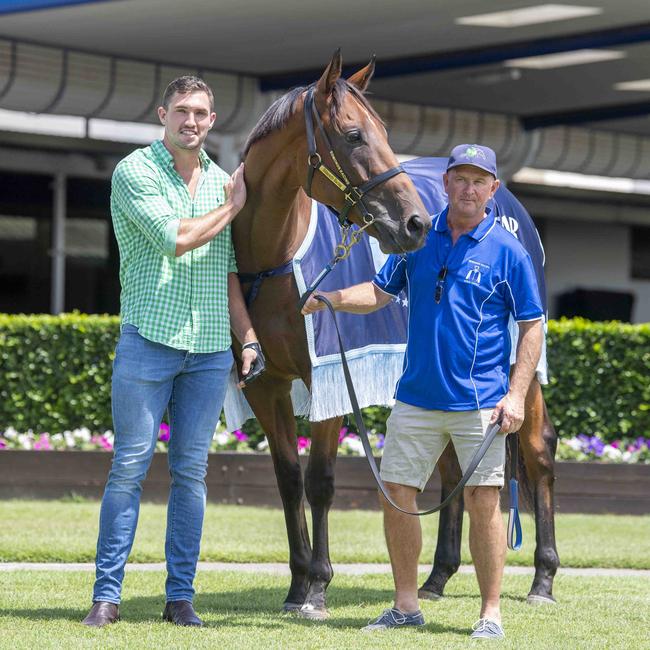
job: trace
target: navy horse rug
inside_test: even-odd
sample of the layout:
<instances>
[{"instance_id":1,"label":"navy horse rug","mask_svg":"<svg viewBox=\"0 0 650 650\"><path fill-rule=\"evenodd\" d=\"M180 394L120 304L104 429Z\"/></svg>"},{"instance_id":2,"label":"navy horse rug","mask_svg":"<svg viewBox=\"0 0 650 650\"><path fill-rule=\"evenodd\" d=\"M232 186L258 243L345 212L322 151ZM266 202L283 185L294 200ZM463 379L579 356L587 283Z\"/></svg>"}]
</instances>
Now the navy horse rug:
<instances>
[{"instance_id":1,"label":"navy horse rug","mask_svg":"<svg viewBox=\"0 0 650 650\"><path fill-rule=\"evenodd\" d=\"M339 312L337 317L360 406L392 405L395 387L401 374L405 349L408 313L408 297L404 292L384 308L374 313L362 315ZM330 313L323 311L304 317L312 370L312 389L310 394L301 379L293 381L292 398L295 414L317 421L350 413L352 409L344 381L335 329ZM336 216L328 207L313 201L308 232L294 259L294 275L301 295L333 257L333 250L340 240L340 229ZM491 206L499 223L521 242L532 258L545 312L546 293L543 269L544 252L532 219L521 203L502 185L497 192ZM364 237L351 250L349 258L339 263L318 287L325 292L371 280L386 258L372 237ZM448 158L418 158L402 164L413 181L429 213L433 215L443 210L447 202L442 180ZM253 415L233 376L228 389L224 406L228 428L233 431Z\"/></svg>"}]
</instances>

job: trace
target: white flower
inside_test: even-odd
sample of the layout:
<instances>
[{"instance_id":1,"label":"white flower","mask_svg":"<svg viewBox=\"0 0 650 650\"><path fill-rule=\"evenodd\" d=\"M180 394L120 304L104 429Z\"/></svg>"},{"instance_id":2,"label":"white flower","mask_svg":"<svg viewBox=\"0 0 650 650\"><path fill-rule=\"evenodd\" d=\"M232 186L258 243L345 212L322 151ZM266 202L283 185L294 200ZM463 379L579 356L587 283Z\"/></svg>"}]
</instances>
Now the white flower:
<instances>
[{"instance_id":1,"label":"white flower","mask_svg":"<svg viewBox=\"0 0 650 650\"><path fill-rule=\"evenodd\" d=\"M257 448L256 446L257 451L265 451L269 446L268 440L265 438L258 443Z\"/></svg>"},{"instance_id":2,"label":"white flower","mask_svg":"<svg viewBox=\"0 0 650 650\"><path fill-rule=\"evenodd\" d=\"M18 442L23 449L30 450L32 449L33 439L31 435L25 434L19 434L17 437Z\"/></svg>"},{"instance_id":3,"label":"white flower","mask_svg":"<svg viewBox=\"0 0 650 650\"><path fill-rule=\"evenodd\" d=\"M85 442L91 441L92 435L89 429L85 427L74 429L73 433L74 437L79 439Z\"/></svg>"},{"instance_id":4,"label":"white flower","mask_svg":"<svg viewBox=\"0 0 650 650\"><path fill-rule=\"evenodd\" d=\"M70 448L74 448L76 443L75 438L72 432L71 432L67 430L63 432L63 436L65 440L66 447Z\"/></svg>"},{"instance_id":5,"label":"white flower","mask_svg":"<svg viewBox=\"0 0 650 650\"><path fill-rule=\"evenodd\" d=\"M568 439L561 439L561 442L569 447L575 451L581 451L583 442L576 437Z\"/></svg>"},{"instance_id":6,"label":"white flower","mask_svg":"<svg viewBox=\"0 0 650 650\"><path fill-rule=\"evenodd\" d=\"M18 435L19 435L17 431L12 427L11 426L4 432L3 437L7 439L17 439Z\"/></svg>"},{"instance_id":7,"label":"white flower","mask_svg":"<svg viewBox=\"0 0 650 650\"><path fill-rule=\"evenodd\" d=\"M355 453L361 456L365 456L365 451L362 444L361 440L357 438L353 438L349 436L343 439L342 445L350 450Z\"/></svg>"},{"instance_id":8,"label":"white flower","mask_svg":"<svg viewBox=\"0 0 650 650\"><path fill-rule=\"evenodd\" d=\"M608 444L604 446L602 456L612 460L621 460L623 455L621 450Z\"/></svg>"},{"instance_id":9,"label":"white flower","mask_svg":"<svg viewBox=\"0 0 650 650\"><path fill-rule=\"evenodd\" d=\"M214 434L213 438L217 443L219 445L227 445L230 439L230 434L226 431L221 431Z\"/></svg>"},{"instance_id":10,"label":"white flower","mask_svg":"<svg viewBox=\"0 0 650 650\"><path fill-rule=\"evenodd\" d=\"M58 433L51 435L51 441L54 442L58 442L63 440L63 434L59 433Z\"/></svg>"}]
</instances>

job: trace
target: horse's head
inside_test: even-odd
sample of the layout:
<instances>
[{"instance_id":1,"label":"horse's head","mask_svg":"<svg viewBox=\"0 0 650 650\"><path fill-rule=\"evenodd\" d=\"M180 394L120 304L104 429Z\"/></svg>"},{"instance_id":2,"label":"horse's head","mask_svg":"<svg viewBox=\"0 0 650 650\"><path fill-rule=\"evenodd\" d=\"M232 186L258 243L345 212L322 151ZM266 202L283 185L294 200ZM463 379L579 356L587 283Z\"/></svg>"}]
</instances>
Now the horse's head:
<instances>
[{"instance_id":1,"label":"horse's head","mask_svg":"<svg viewBox=\"0 0 650 650\"><path fill-rule=\"evenodd\" d=\"M421 247L431 226L431 219L408 175L402 171L394 153L388 143L387 132L382 121L363 96L374 71L374 59L346 81L341 78L341 54L337 51L317 83L306 90L304 104L308 151L304 189L312 197L330 206L359 226L372 222L367 231L376 238L385 253L398 253L415 250Z\"/></svg>"}]
</instances>

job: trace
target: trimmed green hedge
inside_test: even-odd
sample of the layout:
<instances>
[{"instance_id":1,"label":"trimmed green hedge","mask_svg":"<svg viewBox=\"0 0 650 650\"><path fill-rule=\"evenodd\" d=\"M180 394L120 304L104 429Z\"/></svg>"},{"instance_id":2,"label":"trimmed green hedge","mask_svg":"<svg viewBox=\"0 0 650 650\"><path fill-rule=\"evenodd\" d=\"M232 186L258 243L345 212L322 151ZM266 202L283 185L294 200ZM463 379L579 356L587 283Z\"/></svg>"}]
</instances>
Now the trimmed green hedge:
<instances>
[{"instance_id":1,"label":"trimmed green hedge","mask_svg":"<svg viewBox=\"0 0 650 650\"><path fill-rule=\"evenodd\" d=\"M607 441L626 436L650 436L650 324L633 325L614 322L592 322L581 319L549 321L547 342L550 382L544 393L551 417L560 435L598 434Z\"/></svg>"},{"instance_id":2,"label":"trimmed green hedge","mask_svg":"<svg viewBox=\"0 0 650 650\"><path fill-rule=\"evenodd\" d=\"M12 426L19 431L33 430L55 432L82 426L98 431L112 429L110 403L110 373L119 326L118 318L113 316L89 316L74 313L58 316L0 315L0 431ZM548 357L552 380L545 391L551 417L561 435L597 434L607 441L626 436L650 436L650 325L631 325L616 323L594 323L580 319L549 322ZM365 418L369 427L382 432L388 410L380 408L365 409ZM250 423L245 427L248 433L258 433L257 423ZM300 431L307 430L301 422Z\"/></svg>"},{"instance_id":3,"label":"trimmed green hedge","mask_svg":"<svg viewBox=\"0 0 650 650\"><path fill-rule=\"evenodd\" d=\"M33 316L0 314L0 432L12 425L18 432L29 430L54 433L83 426L95 431L112 429L110 398L111 394L110 380L115 346L119 332L119 318L114 316L91 316L74 313L57 316L39 315Z\"/></svg>"}]
</instances>

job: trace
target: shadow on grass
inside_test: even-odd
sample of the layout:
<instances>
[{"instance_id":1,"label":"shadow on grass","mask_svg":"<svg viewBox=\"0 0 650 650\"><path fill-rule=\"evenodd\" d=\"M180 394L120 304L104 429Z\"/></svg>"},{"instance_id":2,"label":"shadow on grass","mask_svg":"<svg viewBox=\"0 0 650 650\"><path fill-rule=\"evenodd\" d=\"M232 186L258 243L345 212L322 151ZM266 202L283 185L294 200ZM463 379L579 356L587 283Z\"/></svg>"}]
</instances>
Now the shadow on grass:
<instances>
[{"instance_id":1,"label":"shadow on grass","mask_svg":"<svg viewBox=\"0 0 650 650\"><path fill-rule=\"evenodd\" d=\"M443 599L447 601L460 600L468 600L474 598L479 598L478 586L476 586L476 591L449 594L445 593ZM523 603L527 602L527 595L518 595L506 592L501 594L501 601L509 601ZM438 602L435 600L428 600L428 602Z\"/></svg>"},{"instance_id":2,"label":"shadow on grass","mask_svg":"<svg viewBox=\"0 0 650 650\"><path fill-rule=\"evenodd\" d=\"M5 617L11 617L22 618L33 621L45 621L62 620L81 621L86 615L88 611L84 609L72 608L63 608L48 607L46 608L3 608L0 618Z\"/></svg>"},{"instance_id":3,"label":"shadow on grass","mask_svg":"<svg viewBox=\"0 0 650 650\"><path fill-rule=\"evenodd\" d=\"M311 627L317 625L334 629L359 629L368 623L367 613L354 617L339 617L334 614L330 619L320 622L304 619L294 614L285 614L280 610L287 590L273 587L256 588L197 594L194 601L197 613L205 619L205 627L257 627L261 625L268 629L276 629L292 625ZM364 605L376 606L376 616L392 603L393 591L388 589L353 587L337 587L331 590L328 601L330 609ZM160 622L165 602L164 595L126 598L120 606L121 624L148 624ZM32 621L68 621L80 623L90 609L44 607L40 608L5 608L3 616L20 618ZM433 632L448 632L466 634L468 630L456 628L432 621L422 629Z\"/></svg>"}]
</instances>

